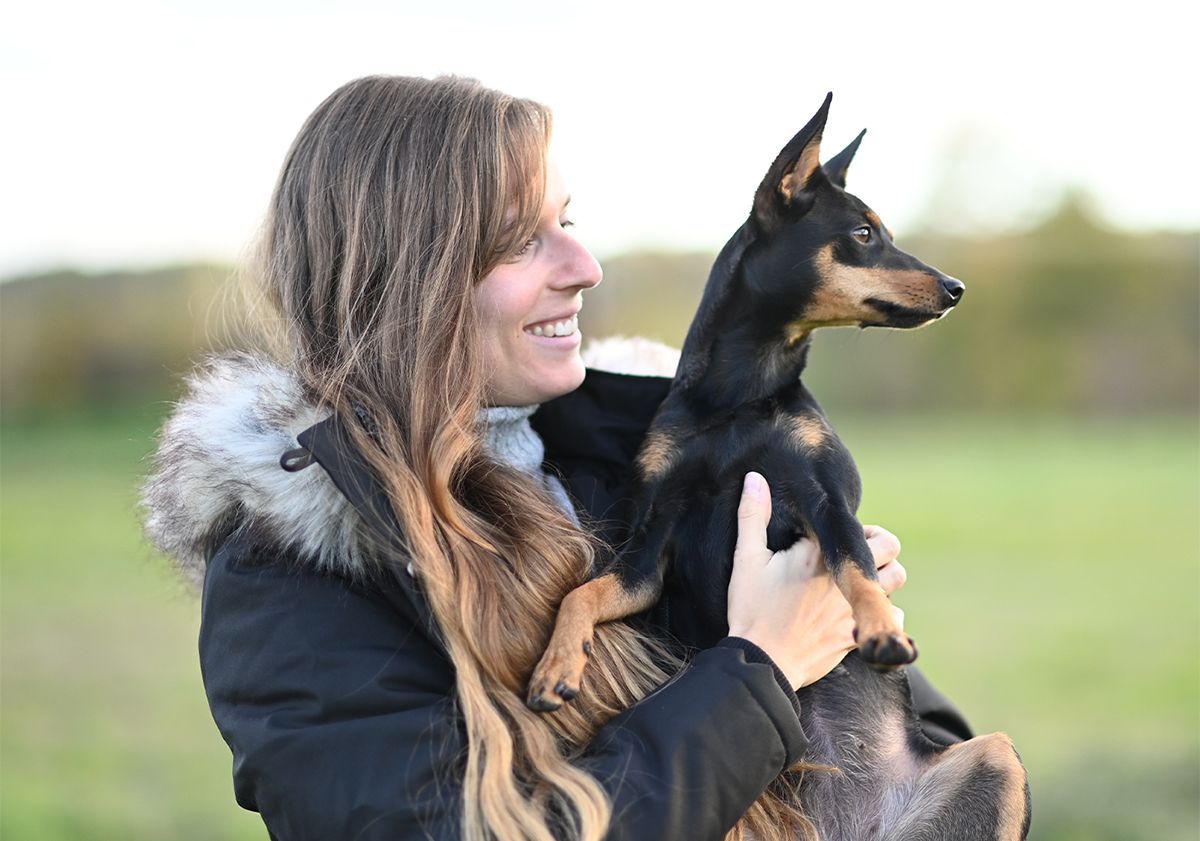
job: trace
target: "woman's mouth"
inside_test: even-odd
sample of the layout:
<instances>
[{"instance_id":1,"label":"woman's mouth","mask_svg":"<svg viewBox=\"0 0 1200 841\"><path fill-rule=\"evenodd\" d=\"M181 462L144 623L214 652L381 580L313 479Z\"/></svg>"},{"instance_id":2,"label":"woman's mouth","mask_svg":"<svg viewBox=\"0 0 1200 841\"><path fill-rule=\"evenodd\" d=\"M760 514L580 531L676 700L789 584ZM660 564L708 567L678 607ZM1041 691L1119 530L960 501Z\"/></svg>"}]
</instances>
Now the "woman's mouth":
<instances>
[{"instance_id":1,"label":"woman's mouth","mask_svg":"<svg viewBox=\"0 0 1200 841\"><path fill-rule=\"evenodd\" d=\"M540 322L523 328L525 333L535 336L546 337L559 337L570 336L578 332L578 318L577 314L565 319Z\"/></svg>"}]
</instances>

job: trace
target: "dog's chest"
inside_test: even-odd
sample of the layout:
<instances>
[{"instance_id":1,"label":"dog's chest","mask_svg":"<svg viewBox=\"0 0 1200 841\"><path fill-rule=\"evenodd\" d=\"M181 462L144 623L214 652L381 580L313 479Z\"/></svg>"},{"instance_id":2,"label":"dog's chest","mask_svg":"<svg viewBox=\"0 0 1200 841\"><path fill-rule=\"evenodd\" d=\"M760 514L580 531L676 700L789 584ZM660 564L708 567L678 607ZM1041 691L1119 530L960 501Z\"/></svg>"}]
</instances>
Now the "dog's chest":
<instances>
[{"instance_id":1,"label":"dog's chest","mask_svg":"<svg viewBox=\"0 0 1200 841\"><path fill-rule=\"evenodd\" d=\"M803 535L811 535L809 510L822 507L818 500L836 500L856 511L861 495L861 482L852 457L825 418L817 411L808 410L795 412L751 413L728 414L717 423L700 424L690 435L673 438L677 449L665 459L670 465L648 488L650 494L645 509L651 521L675 523L671 531L685 543L702 543L707 547L705 567L730 554L736 534L736 512L745 475L752 470L763 475L771 488L773 504L768 543L775 549L788 547ZM696 576L708 580L711 569L696 570ZM727 569L721 568L719 578L724 578Z\"/></svg>"},{"instance_id":2,"label":"dog's chest","mask_svg":"<svg viewBox=\"0 0 1200 841\"><path fill-rule=\"evenodd\" d=\"M694 483L700 473L724 485L731 476L738 479L750 470L761 472L768 477L782 468L793 472L783 480L796 480L805 476L821 482L832 480L851 486L858 486L858 472L850 453L824 416L815 411L786 412L781 411L768 415L754 414L734 415L699 423L697 432L683 441L676 473Z\"/></svg>"}]
</instances>

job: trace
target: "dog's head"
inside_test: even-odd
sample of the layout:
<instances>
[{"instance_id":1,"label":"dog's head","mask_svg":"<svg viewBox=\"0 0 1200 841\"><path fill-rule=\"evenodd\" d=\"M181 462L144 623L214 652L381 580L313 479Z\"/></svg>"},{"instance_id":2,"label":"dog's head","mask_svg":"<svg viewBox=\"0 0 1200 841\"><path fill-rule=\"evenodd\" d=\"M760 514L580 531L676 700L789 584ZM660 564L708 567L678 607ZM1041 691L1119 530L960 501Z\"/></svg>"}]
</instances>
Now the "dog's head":
<instances>
[{"instance_id":1,"label":"dog's head","mask_svg":"<svg viewBox=\"0 0 1200 841\"><path fill-rule=\"evenodd\" d=\"M831 93L807 125L784 147L757 190L750 224L756 232L752 259L756 269L747 279L788 314L787 335L796 341L816 327L843 325L915 328L944 316L960 299L966 286L899 249L885 225L864 202L844 190L847 171L865 131L823 166L820 162L820 144L831 100Z\"/></svg>"}]
</instances>

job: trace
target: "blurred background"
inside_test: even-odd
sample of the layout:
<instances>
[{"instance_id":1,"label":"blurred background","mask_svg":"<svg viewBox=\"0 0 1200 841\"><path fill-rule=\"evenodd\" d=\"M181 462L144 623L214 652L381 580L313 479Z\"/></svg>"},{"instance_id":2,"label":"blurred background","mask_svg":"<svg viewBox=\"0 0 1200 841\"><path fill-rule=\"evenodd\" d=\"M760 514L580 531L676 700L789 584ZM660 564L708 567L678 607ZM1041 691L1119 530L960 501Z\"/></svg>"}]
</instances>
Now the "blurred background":
<instances>
[{"instance_id":1,"label":"blurred background","mask_svg":"<svg viewBox=\"0 0 1200 841\"><path fill-rule=\"evenodd\" d=\"M912 580L900 598L927 672L982 731L1007 730L1028 765L1034 799L1033 839L1100 841L1195 839L1200 831L1200 218L1195 89L1196 6L1152 0L1102 10L1094 4L1017 2L976 11L960 3L745 3L712 19L685 5L607 3L603 13L537 3L464 2L440 12L393 3L115 1L101 4L47 2L8 10L0 41L6 129L0 141L0 548L0 837L18 839L263 839L266 831L232 801L229 754L207 712L195 652L199 602L141 539L136 491L157 428L198 355L233 344L234 272L264 210L281 157L306 114L338 84L366 73L464 74L555 108L555 152L571 187L578 235L601 256L607 277L580 316L585 336L640 335L681 343L714 254L748 211L751 194L773 156L833 89L827 155L869 127L848 185L878 211L905 249L968 283L964 302L950 318L918 333L831 330L817 336L807 379L858 460L866 490L861 516L900 534Z\"/></svg>"}]
</instances>

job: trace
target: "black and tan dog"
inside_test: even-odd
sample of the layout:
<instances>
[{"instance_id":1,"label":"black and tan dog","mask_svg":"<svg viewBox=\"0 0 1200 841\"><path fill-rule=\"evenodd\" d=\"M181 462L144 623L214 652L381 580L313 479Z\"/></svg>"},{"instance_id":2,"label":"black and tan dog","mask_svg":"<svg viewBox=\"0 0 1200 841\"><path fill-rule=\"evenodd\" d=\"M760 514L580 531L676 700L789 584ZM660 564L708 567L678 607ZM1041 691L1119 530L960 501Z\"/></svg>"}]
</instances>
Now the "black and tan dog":
<instances>
[{"instance_id":1,"label":"black and tan dog","mask_svg":"<svg viewBox=\"0 0 1200 841\"><path fill-rule=\"evenodd\" d=\"M774 552L807 535L818 541L828 569L852 607L859 649L829 676L800 692L803 723L813 748L806 761L839 769L839 774L807 774L801 794L822 839L1022 839L1028 831L1029 805L1025 771L1006 735L994 734L945 748L922 736L901 666L916 659L916 647L900 628L882 589L856 512L862 487L854 462L800 379L814 328L839 325L915 328L940 318L960 301L965 286L900 250L874 211L844 189L846 173L863 135L822 166L818 157L830 96L818 112L781 152L756 192L752 213L719 254L685 343L676 377L638 456L638 516L632 538L605 572L565 597L547 651L533 673L528 698L531 708L551 711L578 694L595 624L647 610L667 590L682 593L690 608L666 618L670 632L688 647L709 647L728 633L726 610L742 478L751 469L767 477L773 500L767 543Z\"/></svg>"}]
</instances>

